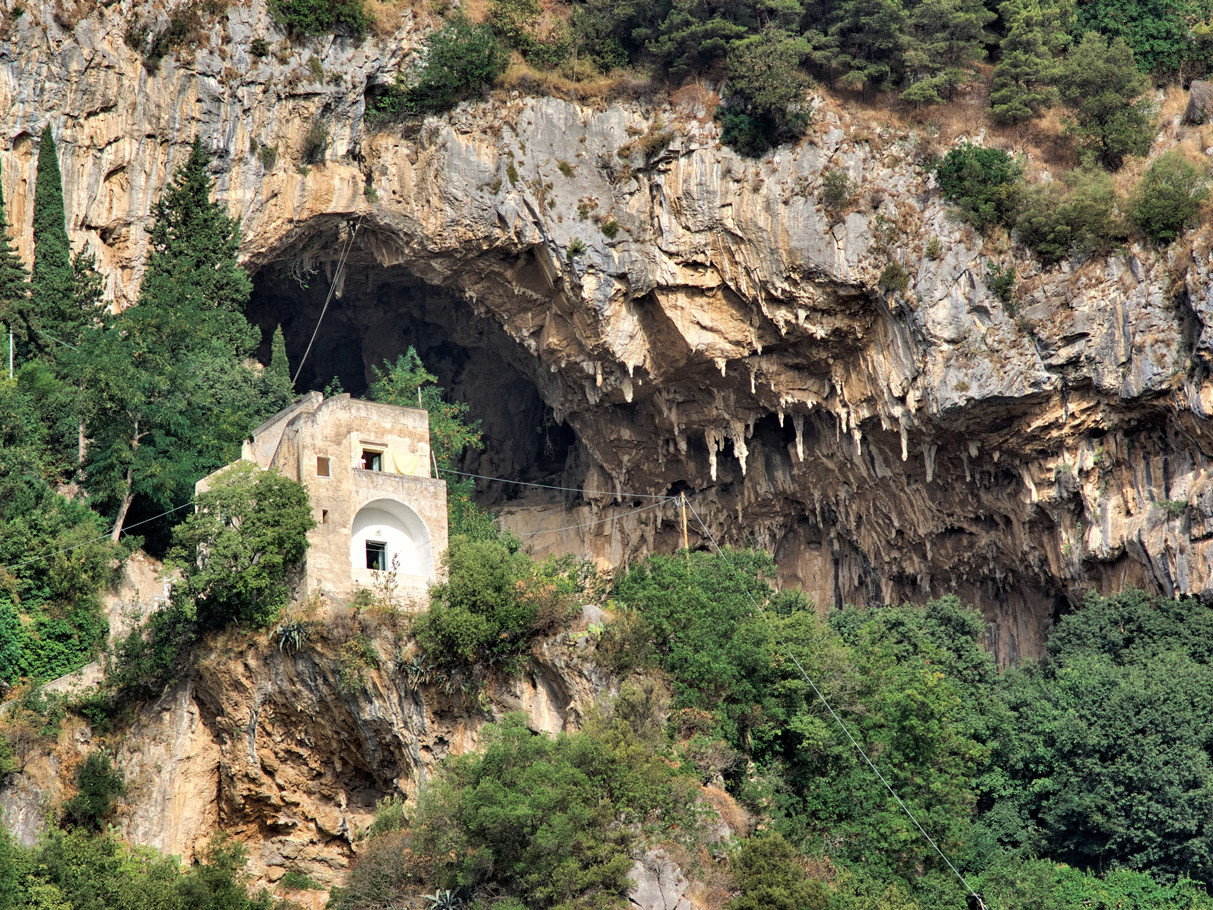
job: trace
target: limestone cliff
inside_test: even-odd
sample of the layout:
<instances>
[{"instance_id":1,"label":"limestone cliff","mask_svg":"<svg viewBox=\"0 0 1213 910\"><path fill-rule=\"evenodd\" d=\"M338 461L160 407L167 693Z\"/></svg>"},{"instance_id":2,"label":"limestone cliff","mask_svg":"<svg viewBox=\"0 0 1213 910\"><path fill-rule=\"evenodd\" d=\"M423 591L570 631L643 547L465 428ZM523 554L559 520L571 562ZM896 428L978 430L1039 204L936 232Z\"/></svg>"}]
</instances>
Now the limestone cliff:
<instances>
[{"instance_id":1,"label":"limestone cliff","mask_svg":"<svg viewBox=\"0 0 1213 910\"><path fill-rule=\"evenodd\" d=\"M578 727L584 712L612 687L589 658L594 641L585 628L600 612L589 606L586 618L535 645L520 674L508 679L489 677L481 689L430 669L404 636L404 614L379 608L358 614L338 605L312 616L309 633L296 651L269 634L226 633L207 642L191 675L139 710L130 726L106 741L73 715L63 724L55 742L39 745L23 757L23 772L12 776L0 792L0 812L7 827L24 843L33 843L47 824L46 809L62 801L71 772L89 751L103 744L111 748L129 787L114 823L130 842L155 847L188 863L220 830L250 847L249 873L260 883L275 884L289 869L310 876L328 888L340 882L359 836L372 822L377 800L392 795L413 798L443 758L474 749L483 725L511 711L524 711L533 730L553 733Z\"/></svg>"},{"instance_id":2,"label":"limestone cliff","mask_svg":"<svg viewBox=\"0 0 1213 910\"><path fill-rule=\"evenodd\" d=\"M1043 272L1019 251L984 240L951 218L924 163L933 140L819 97L809 137L755 161L721 148L717 127L696 104L655 100L591 105L505 93L418 126L371 130L363 119L366 95L409 60L424 25L405 10L395 33L363 42L329 39L291 45L272 30L262 1L235 4L207 22L202 41L165 59L154 76L122 39L132 17L163 23L167 14L140 2L77 3L68 19L41 0L15 21L7 12L0 52L0 138L6 199L27 251L35 135L49 121L60 139L70 230L109 270L109 292L120 306L136 292L150 203L195 134L213 151L221 199L243 219L247 264L258 273L254 316L268 326L284 321L298 358L343 248L351 250L337 305L306 376L322 385L342 358L363 372L425 328L453 361L491 363L463 385L491 432L482 471L620 494L508 506L507 519L525 533L572 527L646 504L626 494L687 491L696 511L723 543L757 543L775 553L785 580L801 584L822 605L924 598L954 590L985 611L999 660L1039 653L1051 618L1090 591L1137 585L1170 593L1213 594L1213 489L1208 468L1213 306L1206 230L1161 253L1132 246L1107 259ZM585 548L605 561L676 545L675 514L662 509L533 539L538 549ZM834 216L820 205L822 173L841 167L863 188L852 210ZM1018 305L1001 304L986 285L988 259L1016 266L1021 280ZM306 166L299 160L313 122L328 126L323 159ZM905 292L882 292L878 276L892 262L909 273ZM532 452L566 433L540 471ZM514 391L501 381L510 372L526 379ZM268 41L268 54L254 56L253 39ZM937 237L942 255L924 254Z\"/></svg>"}]
</instances>

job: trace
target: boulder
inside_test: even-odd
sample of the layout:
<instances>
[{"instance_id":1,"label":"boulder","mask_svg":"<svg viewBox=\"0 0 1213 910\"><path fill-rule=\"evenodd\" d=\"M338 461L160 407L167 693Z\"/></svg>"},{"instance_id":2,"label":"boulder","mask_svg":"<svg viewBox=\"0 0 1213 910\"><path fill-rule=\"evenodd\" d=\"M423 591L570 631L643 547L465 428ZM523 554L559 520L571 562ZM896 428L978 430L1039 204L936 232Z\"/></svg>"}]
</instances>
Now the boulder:
<instances>
[{"instance_id":1,"label":"boulder","mask_svg":"<svg viewBox=\"0 0 1213 910\"><path fill-rule=\"evenodd\" d=\"M628 895L629 905L636 910L692 910L693 906L686 896L689 884L678 865L660 847L647 851L636 860L630 875L634 884Z\"/></svg>"},{"instance_id":2,"label":"boulder","mask_svg":"<svg viewBox=\"0 0 1213 910\"><path fill-rule=\"evenodd\" d=\"M1213 115L1213 82L1198 80L1191 82L1189 92L1189 100L1184 115L1183 122L1190 124L1202 124L1209 121Z\"/></svg>"}]
</instances>

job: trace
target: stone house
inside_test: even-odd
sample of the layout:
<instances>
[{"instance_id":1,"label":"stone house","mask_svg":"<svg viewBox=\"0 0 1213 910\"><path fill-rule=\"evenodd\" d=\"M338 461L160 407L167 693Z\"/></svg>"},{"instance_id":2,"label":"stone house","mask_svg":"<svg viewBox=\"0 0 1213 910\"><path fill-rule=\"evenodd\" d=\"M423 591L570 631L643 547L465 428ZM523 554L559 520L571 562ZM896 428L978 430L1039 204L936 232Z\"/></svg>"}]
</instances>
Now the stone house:
<instances>
[{"instance_id":1,"label":"stone house","mask_svg":"<svg viewBox=\"0 0 1213 910\"><path fill-rule=\"evenodd\" d=\"M312 391L264 422L243 445L242 460L254 462L263 469L277 468L283 475L301 482L308 490L316 526L310 533L301 593L307 595L319 592L344 598L361 588L373 589L384 584L393 570L398 592L421 595L435 578L448 542L446 483L433 477L427 412L356 399L345 394L327 398ZM208 488L211 475L196 484L197 493Z\"/></svg>"}]
</instances>

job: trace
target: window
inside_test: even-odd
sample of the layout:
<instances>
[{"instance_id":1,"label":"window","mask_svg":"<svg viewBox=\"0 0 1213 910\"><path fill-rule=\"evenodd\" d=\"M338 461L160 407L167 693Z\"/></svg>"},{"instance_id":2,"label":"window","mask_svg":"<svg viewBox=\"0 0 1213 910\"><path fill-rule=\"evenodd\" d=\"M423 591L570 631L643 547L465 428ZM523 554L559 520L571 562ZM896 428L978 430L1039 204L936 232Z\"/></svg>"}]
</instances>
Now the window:
<instances>
[{"instance_id":1,"label":"window","mask_svg":"<svg viewBox=\"0 0 1213 910\"><path fill-rule=\"evenodd\" d=\"M328 510L322 508L321 513L321 524L327 524L329 519L328 518Z\"/></svg>"},{"instance_id":2,"label":"window","mask_svg":"<svg viewBox=\"0 0 1213 910\"><path fill-rule=\"evenodd\" d=\"M317 457L316 462L316 472L318 477L330 477L330 459L327 457Z\"/></svg>"},{"instance_id":3,"label":"window","mask_svg":"<svg viewBox=\"0 0 1213 910\"><path fill-rule=\"evenodd\" d=\"M383 454L380 450L364 449L362 452L360 467L366 470L382 472L383 468Z\"/></svg>"},{"instance_id":4,"label":"window","mask_svg":"<svg viewBox=\"0 0 1213 910\"><path fill-rule=\"evenodd\" d=\"M368 540L366 543L366 565L368 569L383 571L387 569L387 546L385 542Z\"/></svg>"}]
</instances>

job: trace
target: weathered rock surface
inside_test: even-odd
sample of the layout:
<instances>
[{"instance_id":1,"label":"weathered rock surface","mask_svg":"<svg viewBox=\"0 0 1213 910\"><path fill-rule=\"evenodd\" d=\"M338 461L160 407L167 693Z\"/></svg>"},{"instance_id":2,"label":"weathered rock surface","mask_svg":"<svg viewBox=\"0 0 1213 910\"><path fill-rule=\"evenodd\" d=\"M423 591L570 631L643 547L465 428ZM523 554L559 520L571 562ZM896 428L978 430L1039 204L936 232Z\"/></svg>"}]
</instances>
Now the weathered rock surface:
<instances>
[{"instance_id":1,"label":"weathered rock surface","mask_svg":"<svg viewBox=\"0 0 1213 910\"><path fill-rule=\"evenodd\" d=\"M537 645L525 670L511 681L489 680L483 690L466 696L432 673L412 674L407 642L389 628L364 622L356 627L374 643L376 661L355 663L342 648L356 623L342 608L333 608L298 653L284 653L270 636L226 635L214 642L192 675L140 710L133 725L112 748L129 786L116 823L128 839L191 861L219 830L250 845L250 872L258 881L273 884L291 869L310 875L326 886L336 884L355 851L355 837L372 822L376 802L387 794L413 798L441 759L473 749L483 725L515 710L525 713L532 730L553 733L579 726L583 711L609 687L576 644L586 623ZM86 725L73 720L66 724L53 748L23 756L24 771L9 778L0 794L4 823L22 842L33 843L46 826L46 809L63 799L75 765L98 743Z\"/></svg>"},{"instance_id":2,"label":"weathered rock surface","mask_svg":"<svg viewBox=\"0 0 1213 910\"><path fill-rule=\"evenodd\" d=\"M693 905L687 896L690 885L679 866L672 861L664 850L657 848L648 851L636 860L630 874L634 887L629 893L629 904L639 910L692 910Z\"/></svg>"},{"instance_id":3,"label":"weathered rock surface","mask_svg":"<svg viewBox=\"0 0 1213 910\"><path fill-rule=\"evenodd\" d=\"M417 29L408 18L392 38L288 44L273 32L261 1L231 6L187 58L168 58L152 77L122 41L124 23L137 9L123 0L81 18L71 35L52 20L50 2L31 3L0 44L0 150L5 153L4 190L27 252L35 137L47 121L60 137L70 227L111 272L109 290L119 304L130 301L140 275L149 205L195 133L214 151L220 197L243 220L249 266L287 265L326 288L344 243L351 249L336 318L361 333L364 367L407 339L401 326L422 287L433 291L427 317L473 358L489 349L530 381L555 418L576 434L560 484L621 493L587 498L568 514L515 510L509 519L545 549L587 548L605 561L677 544L676 514L625 494L687 491L696 514L723 543L758 543L775 553L785 580L802 584L821 606L958 593L984 610L999 660L1039 654L1054 613L1077 604L1085 592L1137 585L1169 594L1213 595L1213 500L1209 473L1213 300L1207 227L1163 253L1133 246L1104 259L1043 272L1021 253L983 239L952 219L922 161L930 139L863 122L821 98L811 133L802 143L749 162L720 147L717 127L678 107L631 104L593 108L559 100L504 96L407 129L369 130L362 118L367 87L388 80L416 45ZM830 214L819 203L823 172L842 168L862 187L851 211ZM1016 266L1020 280L1016 304L1000 303L985 285L988 260ZM330 126L324 161L299 167L306 132L317 117ZM878 276L893 262L909 275L905 292L882 293ZM286 318L292 291L284 285L265 319ZM483 400L509 410L512 389L489 388ZM268 57L252 57L253 37L272 39ZM565 528L631 511L617 522ZM943 250L934 260L924 251L934 237Z\"/></svg>"}]
</instances>

